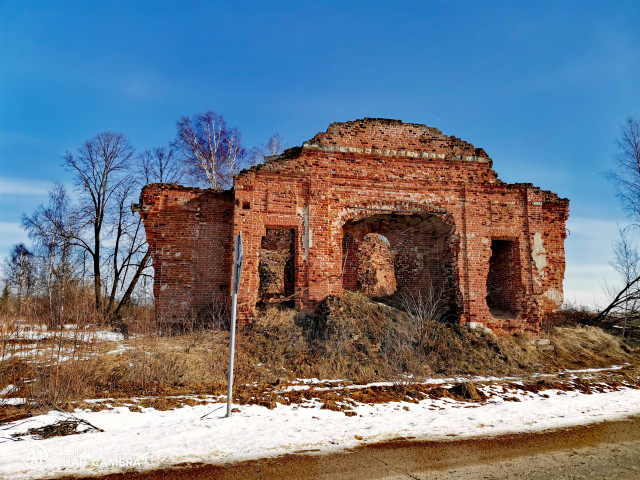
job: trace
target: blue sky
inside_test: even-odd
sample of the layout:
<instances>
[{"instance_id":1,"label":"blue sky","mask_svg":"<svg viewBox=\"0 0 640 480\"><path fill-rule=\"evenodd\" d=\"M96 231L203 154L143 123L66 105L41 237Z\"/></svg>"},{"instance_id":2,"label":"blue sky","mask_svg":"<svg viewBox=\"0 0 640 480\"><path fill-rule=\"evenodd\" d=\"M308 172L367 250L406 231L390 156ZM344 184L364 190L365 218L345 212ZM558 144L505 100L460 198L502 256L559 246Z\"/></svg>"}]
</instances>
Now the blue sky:
<instances>
[{"instance_id":1,"label":"blue sky","mask_svg":"<svg viewBox=\"0 0 640 480\"><path fill-rule=\"evenodd\" d=\"M640 115L640 1L470 2L437 1L243 2L85 2L0 1L0 256L26 237L18 228L22 212L31 213L45 198L52 181L70 182L60 157L103 129L123 132L139 150L167 143L175 134L175 121L182 115L214 109L241 129L246 146L262 143L277 130L290 146L298 145L332 123L370 116L392 118L431 125L486 149L503 181L530 182L571 199L565 287L568 299L583 303L602 302L601 281L616 282L608 263L618 223L628 222L603 172L612 167L616 139L626 115Z\"/></svg>"}]
</instances>

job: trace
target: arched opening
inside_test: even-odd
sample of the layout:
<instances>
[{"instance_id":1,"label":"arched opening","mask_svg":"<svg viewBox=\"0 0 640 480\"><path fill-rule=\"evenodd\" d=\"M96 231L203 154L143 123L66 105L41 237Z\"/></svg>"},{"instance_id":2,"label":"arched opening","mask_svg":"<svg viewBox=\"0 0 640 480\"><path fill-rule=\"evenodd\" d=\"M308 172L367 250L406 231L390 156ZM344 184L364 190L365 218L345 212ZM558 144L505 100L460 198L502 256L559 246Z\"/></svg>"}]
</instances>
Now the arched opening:
<instances>
[{"instance_id":1,"label":"arched opening","mask_svg":"<svg viewBox=\"0 0 640 480\"><path fill-rule=\"evenodd\" d=\"M518 301L518 292L522 291L518 245L517 241L495 239L491 240L491 254L486 284L487 290L486 302L492 316L496 318L514 318L519 314Z\"/></svg>"},{"instance_id":2,"label":"arched opening","mask_svg":"<svg viewBox=\"0 0 640 480\"><path fill-rule=\"evenodd\" d=\"M343 289L355 291L360 290L371 296L380 296L381 292L399 299L403 295L435 299L443 305L448 314L457 315L458 282L454 279L456 270L454 227L444 221L438 216L430 214L421 214L387 213L354 218L343 225Z\"/></svg>"}]
</instances>

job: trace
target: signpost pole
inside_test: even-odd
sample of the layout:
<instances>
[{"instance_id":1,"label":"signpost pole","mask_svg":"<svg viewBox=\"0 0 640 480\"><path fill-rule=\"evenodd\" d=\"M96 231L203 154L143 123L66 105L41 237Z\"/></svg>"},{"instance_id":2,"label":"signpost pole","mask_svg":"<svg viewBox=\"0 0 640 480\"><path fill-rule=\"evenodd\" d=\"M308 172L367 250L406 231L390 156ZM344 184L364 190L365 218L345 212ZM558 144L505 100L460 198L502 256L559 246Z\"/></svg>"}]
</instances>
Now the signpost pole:
<instances>
[{"instance_id":1,"label":"signpost pole","mask_svg":"<svg viewBox=\"0 0 640 480\"><path fill-rule=\"evenodd\" d=\"M231 412L233 384L234 358L236 321L237 307L237 297L241 273L243 261L243 256L242 237L240 233L235 236L234 262L232 300L232 307L230 323L229 358L228 380L227 399L227 408L226 417L230 416Z\"/></svg>"}]
</instances>

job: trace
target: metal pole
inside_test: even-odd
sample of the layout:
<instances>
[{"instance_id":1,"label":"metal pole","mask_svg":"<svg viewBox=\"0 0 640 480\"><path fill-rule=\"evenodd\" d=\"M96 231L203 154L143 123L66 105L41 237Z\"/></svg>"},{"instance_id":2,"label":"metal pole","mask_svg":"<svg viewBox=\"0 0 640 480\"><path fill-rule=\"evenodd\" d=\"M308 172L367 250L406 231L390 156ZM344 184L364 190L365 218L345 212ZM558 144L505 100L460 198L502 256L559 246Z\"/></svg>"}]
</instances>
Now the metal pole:
<instances>
[{"instance_id":1,"label":"metal pole","mask_svg":"<svg viewBox=\"0 0 640 480\"><path fill-rule=\"evenodd\" d=\"M233 384L234 360L237 305L237 297L244 256L242 242L242 236L239 232L235 237L232 295L232 307L230 323L229 356L228 384L227 395L227 410L226 417L230 417L231 411Z\"/></svg>"},{"instance_id":2,"label":"metal pole","mask_svg":"<svg viewBox=\"0 0 640 480\"><path fill-rule=\"evenodd\" d=\"M237 294L234 289L232 296L232 304L229 347L229 365L228 378L227 401L227 409L226 416L229 417L231 413L233 382L234 361L235 339L236 320L237 298Z\"/></svg>"}]
</instances>

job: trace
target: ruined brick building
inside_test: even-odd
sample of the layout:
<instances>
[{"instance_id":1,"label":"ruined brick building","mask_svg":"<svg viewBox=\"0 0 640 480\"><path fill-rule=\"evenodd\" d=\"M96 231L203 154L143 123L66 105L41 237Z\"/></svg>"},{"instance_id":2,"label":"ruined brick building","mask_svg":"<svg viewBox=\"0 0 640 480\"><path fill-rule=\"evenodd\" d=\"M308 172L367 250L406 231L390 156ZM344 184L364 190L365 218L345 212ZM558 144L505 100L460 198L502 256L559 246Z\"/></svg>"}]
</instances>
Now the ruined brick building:
<instances>
[{"instance_id":1,"label":"ruined brick building","mask_svg":"<svg viewBox=\"0 0 640 480\"><path fill-rule=\"evenodd\" d=\"M333 125L303 144L237 175L234 190L220 192L168 184L150 184L143 189L138 207L143 219L155 270L154 290L157 314L165 319L200 315L217 302L229 302L234 234L242 231L245 259L238 300L240 321L250 321L259 305L291 298L298 309L310 310L327 295L341 295L344 289L361 290L373 295L391 295L397 292L438 294L461 323L478 322L502 334L520 331L538 332L543 315L558 308L563 300L565 222L568 216L568 200L526 183L507 184L499 180L485 151L430 127L393 120L368 118Z\"/></svg>"}]
</instances>

